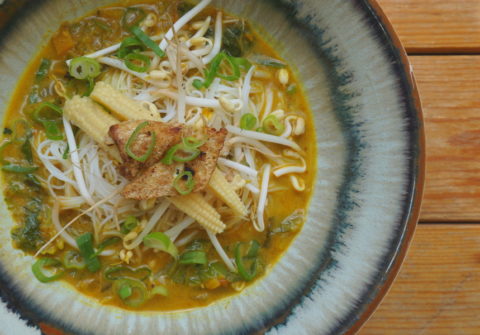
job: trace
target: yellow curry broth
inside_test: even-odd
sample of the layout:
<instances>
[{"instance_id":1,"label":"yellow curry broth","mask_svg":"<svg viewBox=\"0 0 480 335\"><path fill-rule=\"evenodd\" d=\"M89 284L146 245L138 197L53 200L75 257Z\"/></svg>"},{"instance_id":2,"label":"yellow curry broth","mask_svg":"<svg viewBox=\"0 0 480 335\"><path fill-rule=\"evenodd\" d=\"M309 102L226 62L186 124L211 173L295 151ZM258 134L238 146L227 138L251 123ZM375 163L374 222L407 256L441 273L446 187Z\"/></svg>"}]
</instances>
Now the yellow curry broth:
<instances>
[{"instance_id":1,"label":"yellow curry broth","mask_svg":"<svg viewBox=\"0 0 480 335\"><path fill-rule=\"evenodd\" d=\"M280 188L287 188L269 194L265 217L266 228L264 232L257 232L249 221L231 227L218 237L229 255L233 255L233 246L238 242L245 242L256 240L265 247L261 248L260 257L262 261L261 276L279 259L298 232L301 226L289 232L270 234L268 227L278 226L284 219L298 209L306 209L311 193L316 168L315 157L316 149L312 117L302 93L301 86L289 69L291 83L295 83L298 89L294 93L286 94L283 102L274 94L273 107L286 106L290 110L300 111L306 122L306 130L304 135L298 137L297 143L305 150L307 159L307 172L301 176L305 180L306 188L304 192L294 191L287 176L277 178L272 175L271 179ZM4 126L11 127L14 120L27 118L25 104L32 90L35 74L43 57L54 61L49 79L52 80L52 72L61 75L68 72L63 60L89 53L120 41L128 35L119 24L124 11L122 6L138 4L138 1L124 1L115 6L103 8L76 22L63 24L53 38L39 53L27 68L13 96L4 120ZM204 306L237 292L232 286L224 282L214 289L195 287L176 283L168 278L165 283L169 291L169 297L156 296L138 308L128 308L111 289L112 283L104 278L102 270L92 274L86 271L72 271L62 278L82 293L96 299L103 304L116 306L127 309L168 311L193 308ZM154 272L160 271L171 263L171 257L165 253L157 252L142 247L135 251L130 266L149 265ZM4 192L15 219L20 220L21 207L25 205L25 197L14 195L9 186L20 177L12 173L4 173ZM180 16L172 2L142 1L145 10L156 12L168 11L170 19L174 21ZM279 59L279 55L257 35L252 32L253 52ZM46 209L40 218L42 235L45 242L56 233ZM67 51L58 49L55 43L64 30L70 31L76 45ZM277 69L261 66L262 70L270 74L269 78L263 81L263 85L272 85L273 90L285 90L275 78ZM103 266L120 263L118 255L123 246L117 244L114 256L101 258ZM52 245L46 252L56 255L71 249L68 245L60 242ZM17 148L4 151L5 156L21 160L21 153ZM42 196L43 202L51 208L53 199L44 192ZM73 225L74 230L85 231L85 222L80 222ZM210 247L208 253L209 259L219 259L214 248ZM42 131L40 126L31 121L36 137ZM61 218L63 225L74 216L73 212ZM207 9L199 17L215 14L214 9ZM109 24L112 28L111 32L102 28L102 24ZM167 29L173 22L165 20L163 30ZM40 168L39 174L47 178L46 169ZM238 290L252 282L235 285ZM47 89L47 83L42 83L39 91ZM204 240L209 240L204 232L198 238ZM50 97L47 93L47 99L55 99L54 94ZM157 30L148 32L154 34L160 32ZM187 235L190 231L186 231L180 237ZM36 157L35 164L41 165ZM150 281L147 286L154 285ZM276 149L281 147L271 146Z\"/></svg>"}]
</instances>

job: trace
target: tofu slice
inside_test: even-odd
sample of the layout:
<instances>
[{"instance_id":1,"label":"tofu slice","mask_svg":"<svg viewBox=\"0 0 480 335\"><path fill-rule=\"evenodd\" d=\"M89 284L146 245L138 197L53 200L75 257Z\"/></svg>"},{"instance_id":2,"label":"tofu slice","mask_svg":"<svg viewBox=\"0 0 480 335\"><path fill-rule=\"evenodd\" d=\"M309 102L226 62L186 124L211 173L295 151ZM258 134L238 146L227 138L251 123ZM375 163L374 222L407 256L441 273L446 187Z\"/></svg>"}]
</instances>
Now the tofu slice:
<instances>
[{"instance_id":1,"label":"tofu slice","mask_svg":"<svg viewBox=\"0 0 480 335\"><path fill-rule=\"evenodd\" d=\"M130 148L135 155L140 156L147 152L152 139L152 134L156 133L156 140L154 150L146 162L140 162L130 157L127 153L125 149L128 140L138 125L148 120L133 120L116 124L110 127L109 134L116 145L124 163L120 167L120 173L125 177L130 180L136 177L142 170L151 166L159 161L167 150L173 145L181 141L183 126L176 124L171 124L154 121L148 121L148 125L141 130L136 139L132 144Z\"/></svg>"},{"instance_id":2,"label":"tofu slice","mask_svg":"<svg viewBox=\"0 0 480 335\"><path fill-rule=\"evenodd\" d=\"M202 190L206 187L215 168L220 152L223 147L227 133L227 129L216 130L212 128L205 128L206 142L200 147L201 153L195 160L182 164L176 164L166 165L158 161L158 162L148 167L144 170L123 189L122 195L127 198L141 200L166 196L177 196L179 194L173 186L174 177L183 170L187 170L192 172L195 183L194 188L192 192L197 192ZM190 136L191 132L189 128L184 128L184 136Z\"/></svg>"}]
</instances>

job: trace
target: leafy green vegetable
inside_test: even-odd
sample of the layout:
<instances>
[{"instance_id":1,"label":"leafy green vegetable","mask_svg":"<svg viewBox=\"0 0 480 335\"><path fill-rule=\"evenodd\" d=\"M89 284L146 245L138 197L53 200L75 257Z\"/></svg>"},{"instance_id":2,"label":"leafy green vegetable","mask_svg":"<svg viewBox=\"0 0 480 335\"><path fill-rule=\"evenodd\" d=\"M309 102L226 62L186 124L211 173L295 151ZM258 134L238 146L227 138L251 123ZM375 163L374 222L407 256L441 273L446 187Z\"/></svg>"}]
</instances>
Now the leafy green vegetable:
<instances>
[{"instance_id":1,"label":"leafy green vegetable","mask_svg":"<svg viewBox=\"0 0 480 335\"><path fill-rule=\"evenodd\" d=\"M135 228L137 227L138 223L138 219L134 216L127 216L127 217L120 225L120 232L123 234L127 234Z\"/></svg>"},{"instance_id":2,"label":"leafy green vegetable","mask_svg":"<svg viewBox=\"0 0 480 335\"><path fill-rule=\"evenodd\" d=\"M34 136L30 133L24 143L22 144L20 149L21 151L24 155L29 164L33 164L33 156L31 144L31 137Z\"/></svg>"},{"instance_id":3,"label":"leafy green vegetable","mask_svg":"<svg viewBox=\"0 0 480 335\"><path fill-rule=\"evenodd\" d=\"M20 248L25 251L35 251L39 246L43 240L39 227L40 221L39 216L42 209L42 200L39 198L32 198L27 204L24 208L24 221L18 226L13 229L11 234L13 239L18 246Z\"/></svg>"},{"instance_id":4,"label":"leafy green vegetable","mask_svg":"<svg viewBox=\"0 0 480 335\"><path fill-rule=\"evenodd\" d=\"M42 58L40 65L37 71L35 76L37 81L41 80L41 79L45 78L49 71L51 64L51 60L44 58Z\"/></svg>"},{"instance_id":5,"label":"leafy green vegetable","mask_svg":"<svg viewBox=\"0 0 480 335\"><path fill-rule=\"evenodd\" d=\"M231 56L237 57L241 57L248 53L252 46L254 41L252 35L249 31L249 27L242 21L235 24L227 26L223 33L222 40L222 48L225 52Z\"/></svg>"}]
</instances>

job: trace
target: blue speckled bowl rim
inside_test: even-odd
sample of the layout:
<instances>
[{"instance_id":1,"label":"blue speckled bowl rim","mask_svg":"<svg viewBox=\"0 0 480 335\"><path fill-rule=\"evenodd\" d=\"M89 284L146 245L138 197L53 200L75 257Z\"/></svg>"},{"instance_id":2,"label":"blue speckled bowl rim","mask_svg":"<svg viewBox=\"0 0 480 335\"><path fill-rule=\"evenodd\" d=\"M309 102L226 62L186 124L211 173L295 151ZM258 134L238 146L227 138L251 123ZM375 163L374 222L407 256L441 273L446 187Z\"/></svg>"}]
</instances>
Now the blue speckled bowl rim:
<instances>
[{"instance_id":1,"label":"blue speckled bowl rim","mask_svg":"<svg viewBox=\"0 0 480 335\"><path fill-rule=\"evenodd\" d=\"M401 266L414 233L415 228L420 212L420 205L423 193L425 170L425 143L422 112L418 92L406 53L390 22L375 0L350 0L363 13L369 25L382 45L384 54L391 62L393 71L398 79L399 85L398 89L405 102L405 117L409 136L408 141L408 147L411 158L409 162L408 183L405 188L406 195L402 210L403 214L397 233L391 243L390 249L385 254L371 285L366 286L356 308L347 315L330 334L353 334L359 330L372 314L387 292L394 280ZM2 301L6 303L8 308L18 312L28 325L37 326L51 320L44 320L37 310L28 307L23 304L19 294L6 278L0 276L0 293ZM290 305L280 311L261 329L252 329L248 333L263 333L269 329L286 322L292 308L298 304L310 294L312 286L319 278L320 273L326 268L334 265L327 252L321 267L316 269L314 274L305 287L304 291L291 301ZM28 1L29 6L22 8L0 33L0 39L7 35L16 22L47 0ZM357 145L353 136L346 130L346 138L350 152L346 169L351 170L355 165ZM323 34L306 21L300 22L289 16L292 23L303 29L309 36L317 38ZM296 12L296 6L282 1L268 0L277 4L289 12ZM347 200L343 199L340 192L336 213L340 217L343 206L348 206ZM335 243L338 231L334 230L329 238L331 244ZM328 61L334 62L324 50L317 50ZM335 73L331 73L332 80L346 80ZM346 178L346 183L341 187L346 189L351 181ZM341 101L336 108L342 109ZM54 326L63 329L58 324Z\"/></svg>"}]
</instances>

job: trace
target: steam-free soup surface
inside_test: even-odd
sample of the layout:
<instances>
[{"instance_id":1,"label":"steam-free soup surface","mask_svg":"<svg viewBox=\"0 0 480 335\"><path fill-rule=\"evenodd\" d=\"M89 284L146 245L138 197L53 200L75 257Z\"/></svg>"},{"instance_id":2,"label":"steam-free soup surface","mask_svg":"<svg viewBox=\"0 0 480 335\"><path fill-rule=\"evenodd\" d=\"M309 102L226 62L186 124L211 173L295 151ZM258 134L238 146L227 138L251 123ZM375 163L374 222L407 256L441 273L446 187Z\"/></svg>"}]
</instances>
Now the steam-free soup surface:
<instances>
[{"instance_id":1,"label":"steam-free soup surface","mask_svg":"<svg viewBox=\"0 0 480 335\"><path fill-rule=\"evenodd\" d=\"M38 257L32 268L35 277L46 284L60 279L101 303L127 309L168 311L202 306L236 293L265 275L287 248L302 227L315 169L315 147L311 116L293 71L262 38L247 21L211 7L202 10L168 40L162 37L178 19L197 7L188 3L175 1L135 2L130 1L98 10L76 21L63 23L27 69L14 95L4 122L2 157L5 198L17 223L11 233L14 246ZM91 130L103 122L88 109L74 117L68 106L74 98L94 104L120 124L129 120L93 98L101 81L128 101L138 101L138 106L154 113L160 122L169 125L180 125L192 133L195 140L208 141L202 137L206 128L227 129L228 133L214 168L246 211L244 216L210 186L197 193L208 210L224 224L216 234L208 234L205 223L195 220L194 208L182 209L167 197L138 200L125 198L120 191L133 180L122 175L122 162L112 152L126 148L114 146L107 133L99 135ZM66 63L116 44L123 42L122 48L94 58L93 65L80 58L81 70L99 66L90 76ZM191 196L188 170L181 171L188 163L176 163L183 176L171 187L179 203ZM145 37L161 47L162 53L141 41ZM143 33L140 37L133 32L132 27L139 27ZM222 47L215 52L216 35ZM155 143L165 140L159 135ZM193 223L186 225L191 216Z\"/></svg>"}]
</instances>

